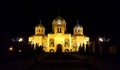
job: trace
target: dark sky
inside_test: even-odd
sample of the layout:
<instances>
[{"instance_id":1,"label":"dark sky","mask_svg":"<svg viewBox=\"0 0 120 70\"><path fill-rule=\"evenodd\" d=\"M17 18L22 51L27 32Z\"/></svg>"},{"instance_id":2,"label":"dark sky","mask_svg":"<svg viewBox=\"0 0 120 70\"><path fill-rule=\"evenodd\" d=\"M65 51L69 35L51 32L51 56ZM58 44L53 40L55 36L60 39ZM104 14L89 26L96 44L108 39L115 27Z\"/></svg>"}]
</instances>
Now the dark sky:
<instances>
[{"instance_id":1,"label":"dark sky","mask_svg":"<svg viewBox=\"0 0 120 70\"><path fill-rule=\"evenodd\" d=\"M88 36L100 35L104 35L116 38L119 36L119 15L119 3L114 0L87 0L80 0L82 1L76 0L70 0L72 1L66 0L41 0L37 1L23 0L24 1L18 0L9 0L5 1L2 1L1 8L1 13L0 31L3 37L4 36L29 36L34 34L34 28L38 23L39 25L39 20L42 20L42 24L46 27L46 32L51 32L52 23L53 19L54 19L58 16L58 12L60 12L60 16L64 18L66 20L67 24L67 30L68 32L72 32L73 29L72 29L76 24L77 20L79 20L79 24L83 26L84 28L84 33Z\"/></svg>"}]
</instances>

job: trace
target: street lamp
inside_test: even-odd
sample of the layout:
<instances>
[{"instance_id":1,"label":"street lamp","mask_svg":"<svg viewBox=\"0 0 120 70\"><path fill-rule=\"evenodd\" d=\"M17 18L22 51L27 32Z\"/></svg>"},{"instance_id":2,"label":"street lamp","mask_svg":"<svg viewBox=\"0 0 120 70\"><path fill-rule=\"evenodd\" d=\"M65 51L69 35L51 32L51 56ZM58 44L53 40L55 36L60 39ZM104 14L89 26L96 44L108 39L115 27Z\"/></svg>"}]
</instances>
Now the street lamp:
<instances>
[{"instance_id":1,"label":"street lamp","mask_svg":"<svg viewBox=\"0 0 120 70\"><path fill-rule=\"evenodd\" d=\"M22 42L23 40L23 38L19 38L18 41L18 42Z\"/></svg>"},{"instance_id":2,"label":"street lamp","mask_svg":"<svg viewBox=\"0 0 120 70\"><path fill-rule=\"evenodd\" d=\"M104 41L103 38L100 37L98 40L98 41L103 42Z\"/></svg>"},{"instance_id":3,"label":"street lamp","mask_svg":"<svg viewBox=\"0 0 120 70\"><path fill-rule=\"evenodd\" d=\"M11 45L9 48L9 51L13 51L13 47Z\"/></svg>"},{"instance_id":4,"label":"street lamp","mask_svg":"<svg viewBox=\"0 0 120 70\"><path fill-rule=\"evenodd\" d=\"M98 40L100 42L109 42L110 41L109 37L108 39L104 37L99 37Z\"/></svg>"},{"instance_id":5,"label":"street lamp","mask_svg":"<svg viewBox=\"0 0 120 70\"><path fill-rule=\"evenodd\" d=\"M19 52L21 52L21 49L19 49Z\"/></svg>"}]
</instances>

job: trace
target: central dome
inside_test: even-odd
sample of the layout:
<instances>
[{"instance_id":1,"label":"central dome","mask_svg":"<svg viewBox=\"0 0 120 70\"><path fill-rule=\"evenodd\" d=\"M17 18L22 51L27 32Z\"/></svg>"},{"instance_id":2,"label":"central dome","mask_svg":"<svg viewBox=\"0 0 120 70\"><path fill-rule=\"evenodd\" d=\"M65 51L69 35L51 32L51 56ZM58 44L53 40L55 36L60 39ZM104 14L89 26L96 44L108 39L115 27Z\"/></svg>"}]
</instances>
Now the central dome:
<instances>
[{"instance_id":1,"label":"central dome","mask_svg":"<svg viewBox=\"0 0 120 70\"><path fill-rule=\"evenodd\" d=\"M55 21L59 20L63 21L64 19L60 16L59 16L54 19Z\"/></svg>"}]
</instances>

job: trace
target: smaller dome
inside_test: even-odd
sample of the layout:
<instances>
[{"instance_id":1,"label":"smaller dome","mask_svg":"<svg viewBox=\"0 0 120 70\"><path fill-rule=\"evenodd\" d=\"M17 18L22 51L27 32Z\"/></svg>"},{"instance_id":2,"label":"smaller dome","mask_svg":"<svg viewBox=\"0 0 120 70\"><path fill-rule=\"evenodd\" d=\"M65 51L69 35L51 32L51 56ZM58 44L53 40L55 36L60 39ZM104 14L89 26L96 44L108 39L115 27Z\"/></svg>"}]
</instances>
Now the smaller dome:
<instances>
[{"instance_id":1,"label":"smaller dome","mask_svg":"<svg viewBox=\"0 0 120 70\"><path fill-rule=\"evenodd\" d=\"M82 28L84 28L82 26L77 23L77 25L73 28L79 28L77 27Z\"/></svg>"},{"instance_id":2,"label":"smaller dome","mask_svg":"<svg viewBox=\"0 0 120 70\"><path fill-rule=\"evenodd\" d=\"M44 28L44 27L41 23L41 19L40 21L40 25L39 23L36 27Z\"/></svg>"},{"instance_id":3,"label":"smaller dome","mask_svg":"<svg viewBox=\"0 0 120 70\"><path fill-rule=\"evenodd\" d=\"M37 27L44 27L41 23L36 26Z\"/></svg>"}]
</instances>

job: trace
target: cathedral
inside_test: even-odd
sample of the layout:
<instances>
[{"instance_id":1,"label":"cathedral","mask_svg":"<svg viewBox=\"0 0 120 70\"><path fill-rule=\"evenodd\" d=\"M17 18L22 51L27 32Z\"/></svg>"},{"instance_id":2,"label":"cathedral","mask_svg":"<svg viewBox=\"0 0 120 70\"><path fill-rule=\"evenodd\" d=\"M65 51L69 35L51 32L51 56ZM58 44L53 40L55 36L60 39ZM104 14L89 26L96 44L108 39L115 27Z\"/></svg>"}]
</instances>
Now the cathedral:
<instances>
[{"instance_id":1,"label":"cathedral","mask_svg":"<svg viewBox=\"0 0 120 70\"><path fill-rule=\"evenodd\" d=\"M83 47L85 52L86 50L86 45L89 41L89 37L83 34L83 27L77 23L75 27L73 29L73 35L69 33L66 33L66 28L67 28L65 19L64 19L60 16L59 16L53 20L52 23L52 33L47 33L49 34L45 35L45 28L41 23L40 21L40 25L39 23L35 28L35 34L29 37L29 40L28 40L31 45L33 45L32 48L33 46L35 50L37 46L43 46L43 50L46 52L58 52L56 51L65 52L78 52L80 47Z\"/></svg>"}]
</instances>

